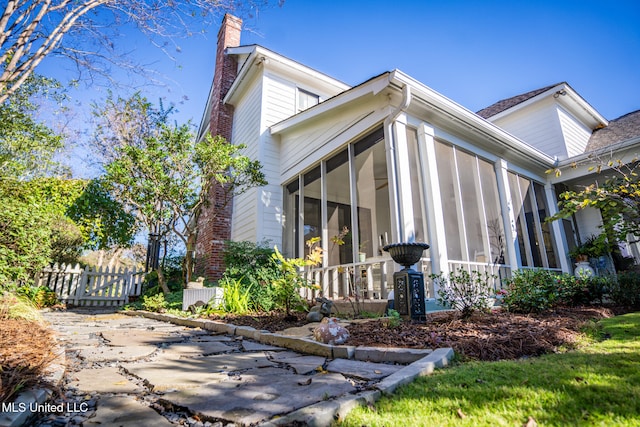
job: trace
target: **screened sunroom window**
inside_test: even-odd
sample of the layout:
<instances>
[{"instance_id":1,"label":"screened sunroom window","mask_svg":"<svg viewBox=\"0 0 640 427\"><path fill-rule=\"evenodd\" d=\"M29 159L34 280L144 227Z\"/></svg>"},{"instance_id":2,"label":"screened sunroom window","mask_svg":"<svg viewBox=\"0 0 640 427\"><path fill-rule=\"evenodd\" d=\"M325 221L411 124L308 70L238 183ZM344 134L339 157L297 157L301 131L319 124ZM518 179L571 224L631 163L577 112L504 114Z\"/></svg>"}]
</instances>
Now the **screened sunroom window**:
<instances>
[{"instance_id":1,"label":"screened sunroom window","mask_svg":"<svg viewBox=\"0 0 640 427\"><path fill-rule=\"evenodd\" d=\"M436 142L436 158L447 245L447 256L451 260L485 264L506 264L504 229L499 199L496 175L493 164L471 153L441 142Z\"/></svg>"},{"instance_id":2,"label":"screened sunroom window","mask_svg":"<svg viewBox=\"0 0 640 427\"><path fill-rule=\"evenodd\" d=\"M558 268L555 244L549 225L544 221L549 211L544 194L544 186L509 171L509 184L514 211L516 218L516 239L521 265L531 267Z\"/></svg>"}]
</instances>

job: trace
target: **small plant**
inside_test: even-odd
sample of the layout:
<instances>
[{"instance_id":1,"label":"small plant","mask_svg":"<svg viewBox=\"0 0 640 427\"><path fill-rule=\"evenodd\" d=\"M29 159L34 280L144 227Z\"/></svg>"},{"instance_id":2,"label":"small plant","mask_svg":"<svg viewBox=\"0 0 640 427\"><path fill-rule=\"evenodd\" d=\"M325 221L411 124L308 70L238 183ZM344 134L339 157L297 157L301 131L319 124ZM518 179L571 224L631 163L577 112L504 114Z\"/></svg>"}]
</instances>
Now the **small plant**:
<instances>
[{"instance_id":1,"label":"small plant","mask_svg":"<svg viewBox=\"0 0 640 427\"><path fill-rule=\"evenodd\" d=\"M165 299L164 294L160 293L150 296L143 296L142 309L153 312L157 312L161 313L165 311L167 307L167 303Z\"/></svg>"},{"instance_id":2,"label":"small plant","mask_svg":"<svg viewBox=\"0 0 640 427\"><path fill-rule=\"evenodd\" d=\"M484 311L488 311L491 307L493 288L490 282L497 277L486 272L480 272L474 270L470 272L461 268L455 272L451 272L447 278L443 274L433 275L429 276L439 284L438 297L438 303L444 306L450 307L461 312L462 318L468 318L475 310Z\"/></svg>"},{"instance_id":3,"label":"small plant","mask_svg":"<svg viewBox=\"0 0 640 427\"><path fill-rule=\"evenodd\" d=\"M221 307L224 311L229 313L244 314L250 311L249 307L250 295L250 289L243 289L243 286L240 280L234 279L227 279L221 282L224 292L223 296L224 302Z\"/></svg>"},{"instance_id":4,"label":"small plant","mask_svg":"<svg viewBox=\"0 0 640 427\"><path fill-rule=\"evenodd\" d=\"M302 287L309 287L308 282L299 274L301 268L308 265L312 262L301 258L285 258L276 247L273 257L277 263L280 273L280 275L273 283L275 293L274 298L277 303L280 307L285 309L287 316L291 316L291 309L300 302L301 298L299 291Z\"/></svg>"},{"instance_id":5,"label":"small plant","mask_svg":"<svg viewBox=\"0 0 640 427\"><path fill-rule=\"evenodd\" d=\"M387 312L388 317L386 318L384 323L387 328L395 328L397 327L401 324L402 320L398 311L393 309L388 309Z\"/></svg>"}]
</instances>

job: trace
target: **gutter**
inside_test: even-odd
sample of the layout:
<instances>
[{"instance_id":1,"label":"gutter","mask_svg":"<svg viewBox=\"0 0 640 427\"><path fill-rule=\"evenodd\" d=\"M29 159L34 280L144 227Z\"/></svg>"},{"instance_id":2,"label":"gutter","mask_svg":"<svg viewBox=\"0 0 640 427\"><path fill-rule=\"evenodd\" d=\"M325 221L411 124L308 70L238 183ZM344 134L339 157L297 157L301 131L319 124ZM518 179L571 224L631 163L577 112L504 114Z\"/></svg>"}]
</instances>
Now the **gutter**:
<instances>
[{"instance_id":1,"label":"gutter","mask_svg":"<svg viewBox=\"0 0 640 427\"><path fill-rule=\"evenodd\" d=\"M386 148L386 152L387 164L389 168L388 175L391 185L389 186L394 208L392 211L393 216L392 221L395 225L396 230L398 230L398 241L402 240L404 233L404 228L400 219L401 217L400 202L399 198L400 194L398 185L395 149L396 149L396 142L393 127L393 123L402 112L408 108L413 98L410 86L404 83L402 90L403 97L401 102L384 121L385 140L388 141ZM392 76L389 76L389 83L391 82ZM387 245L389 242L385 242Z\"/></svg>"}]
</instances>

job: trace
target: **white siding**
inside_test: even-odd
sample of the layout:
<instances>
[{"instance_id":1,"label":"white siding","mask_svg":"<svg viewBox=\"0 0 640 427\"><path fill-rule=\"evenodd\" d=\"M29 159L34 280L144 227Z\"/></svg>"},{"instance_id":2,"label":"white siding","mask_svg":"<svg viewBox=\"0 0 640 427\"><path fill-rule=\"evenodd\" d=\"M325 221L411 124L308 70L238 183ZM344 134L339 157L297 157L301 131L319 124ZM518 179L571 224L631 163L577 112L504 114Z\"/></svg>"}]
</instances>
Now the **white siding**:
<instances>
[{"instance_id":1,"label":"white siding","mask_svg":"<svg viewBox=\"0 0 640 427\"><path fill-rule=\"evenodd\" d=\"M585 149L592 132L591 130L562 108L558 106L558 114L566 146L567 155L570 157L578 155L583 153Z\"/></svg>"},{"instance_id":2,"label":"white siding","mask_svg":"<svg viewBox=\"0 0 640 427\"><path fill-rule=\"evenodd\" d=\"M592 208L586 208L578 211L575 216L579 235L582 241L583 242L592 235L598 235L603 231L600 227L602 224L602 217L599 210Z\"/></svg>"},{"instance_id":3,"label":"white siding","mask_svg":"<svg viewBox=\"0 0 640 427\"><path fill-rule=\"evenodd\" d=\"M259 213L258 240L267 240L281 248L283 216L283 192L280 183L280 167L281 155L279 143L273 139L269 132L268 127L289 117L294 114L296 98L296 87L294 83L272 75L266 75L264 79L263 120L261 128L260 161L269 184L259 189L258 199Z\"/></svg>"},{"instance_id":4,"label":"white siding","mask_svg":"<svg viewBox=\"0 0 640 427\"><path fill-rule=\"evenodd\" d=\"M252 83L236 106L234 113L232 141L236 144L244 144L248 147L242 153L253 159L259 159L260 126L261 118L261 102L262 82L258 79ZM234 198L232 231L231 239L236 241L247 240L256 241L256 224L257 206L255 202L257 189L252 189Z\"/></svg>"},{"instance_id":5,"label":"white siding","mask_svg":"<svg viewBox=\"0 0 640 427\"><path fill-rule=\"evenodd\" d=\"M567 157L567 150L559 120L556 105L551 99L546 99L493 121L498 126L536 148L551 156L557 156L562 159Z\"/></svg>"}]
</instances>

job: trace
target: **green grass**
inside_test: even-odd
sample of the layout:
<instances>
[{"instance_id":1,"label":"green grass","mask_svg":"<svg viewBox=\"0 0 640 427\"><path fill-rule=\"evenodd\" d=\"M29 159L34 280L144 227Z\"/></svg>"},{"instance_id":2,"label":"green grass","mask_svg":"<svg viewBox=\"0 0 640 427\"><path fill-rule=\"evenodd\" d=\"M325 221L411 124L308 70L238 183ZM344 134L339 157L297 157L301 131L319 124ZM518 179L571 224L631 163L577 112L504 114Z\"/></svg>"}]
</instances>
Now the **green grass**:
<instances>
[{"instance_id":1,"label":"green grass","mask_svg":"<svg viewBox=\"0 0 640 427\"><path fill-rule=\"evenodd\" d=\"M433 375L419 379L377 402L373 408L364 407L353 410L339 426L523 426L531 416L539 426L640 426L640 313L632 313L601 321L599 334L608 338L596 341L576 351L516 361L486 362L471 362L436 371Z\"/></svg>"}]
</instances>

